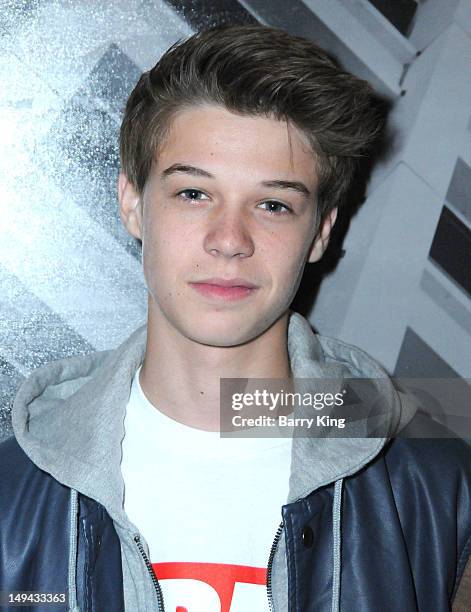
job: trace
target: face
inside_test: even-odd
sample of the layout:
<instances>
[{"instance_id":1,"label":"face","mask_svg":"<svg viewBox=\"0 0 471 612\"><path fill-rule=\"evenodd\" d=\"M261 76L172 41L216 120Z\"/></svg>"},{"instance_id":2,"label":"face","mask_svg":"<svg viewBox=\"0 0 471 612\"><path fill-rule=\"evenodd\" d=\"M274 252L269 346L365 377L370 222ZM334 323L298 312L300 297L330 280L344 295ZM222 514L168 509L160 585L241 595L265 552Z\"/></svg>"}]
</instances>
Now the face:
<instances>
[{"instance_id":1,"label":"face","mask_svg":"<svg viewBox=\"0 0 471 612\"><path fill-rule=\"evenodd\" d=\"M144 273L155 318L162 318L187 339L209 346L234 346L248 342L266 331L286 313L298 289L305 263L319 259L327 245L330 230L335 220L336 210L326 220L315 238L317 176L314 158L304 135L294 127L272 118L239 116L217 106L202 106L183 110L173 119L170 131L155 163L143 194L138 194L124 175L120 176L119 190L122 219L130 233L142 240Z\"/></svg>"}]
</instances>

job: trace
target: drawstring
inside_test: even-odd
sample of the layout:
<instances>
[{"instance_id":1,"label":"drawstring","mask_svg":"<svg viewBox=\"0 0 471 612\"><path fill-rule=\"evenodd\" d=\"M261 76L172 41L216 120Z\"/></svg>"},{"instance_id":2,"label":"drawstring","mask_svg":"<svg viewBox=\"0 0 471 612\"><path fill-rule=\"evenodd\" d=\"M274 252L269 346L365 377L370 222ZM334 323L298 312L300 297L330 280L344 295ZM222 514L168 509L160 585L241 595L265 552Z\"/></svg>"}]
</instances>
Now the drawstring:
<instances>
[{"instance_id":1,"label":"drawstring","mask_svg":"<svg viewBox=\"0 0 471 612\"><path fill-rule=\"evenodd\" d=\"M333 567L332 590L332 612L340 612L340 584L341 562L341 511L342 491L343 479L339 479L335 484L334 492L333 513Z\"/></svg>"},{"instance_id":2,"label":"drawstring","mask_svg":"<svg viewBox=\"0 0 471 612\"><path fill-rule=\"evenodd\" d=\"M69 547L68 576L69 612L80 612L77 601L76 578L77 548L77 531L78 509L78 492L71 488L70 509L70 524Z\"/></svg>"}]
</instances>

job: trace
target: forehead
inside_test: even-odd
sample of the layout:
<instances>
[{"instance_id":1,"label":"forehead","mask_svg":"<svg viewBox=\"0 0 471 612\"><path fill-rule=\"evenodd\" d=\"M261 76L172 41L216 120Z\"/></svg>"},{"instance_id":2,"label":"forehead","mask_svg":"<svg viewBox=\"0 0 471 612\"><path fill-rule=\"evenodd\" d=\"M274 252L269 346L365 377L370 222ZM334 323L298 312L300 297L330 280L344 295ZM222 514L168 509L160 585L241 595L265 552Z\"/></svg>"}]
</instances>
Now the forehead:
<instances>
[{"instance_id":1,"label":"forehead","mask_svg":"<svg viewBox=\"0 0 471 612\"><path fill-rule=\"evenodd\" d=\"M209 105L186 108L178 111L172 120L164 142L160 148L156 162L159 168L175 163L186 163L202 167L211 166L211 171L217 174L218 169L222 175L229 169L234 176L241 174L247 176L247 171L253 177L288 179L295 176L309 182L315 187L317 179L315 155L305 134L295 126L284 121L264 116L250 116L233 113L222 107Z\"/></svg>"}]
</instances>

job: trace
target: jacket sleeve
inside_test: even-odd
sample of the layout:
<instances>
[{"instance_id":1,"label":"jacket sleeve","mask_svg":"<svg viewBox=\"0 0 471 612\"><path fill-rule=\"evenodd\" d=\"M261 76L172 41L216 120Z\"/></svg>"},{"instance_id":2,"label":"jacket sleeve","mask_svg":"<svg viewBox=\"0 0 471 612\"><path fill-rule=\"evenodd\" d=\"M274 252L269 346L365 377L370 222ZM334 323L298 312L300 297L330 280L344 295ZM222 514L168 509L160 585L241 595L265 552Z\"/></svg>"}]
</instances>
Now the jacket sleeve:
<instances>
[{"instance_id":1,"label":"jacket sleeve","mask_svg":"<svg viewBox=\"0 0 471 612\"><path fill-rule=\"evenodd\" d=\"M46 593L67 593L68 579L69 524L69 489L56 481L47 473L39 469L27 456L18 444L15 438L11 437L0 443L0 591L36 591ZM34 605L35 612L45 611L45 607L52 609L50 605ZM66 606L53 606L56 612L65 611ZM0 612L11 608L0 605ZM28 605L21 610L34 609Z\"/></svg>"}]
</instances>

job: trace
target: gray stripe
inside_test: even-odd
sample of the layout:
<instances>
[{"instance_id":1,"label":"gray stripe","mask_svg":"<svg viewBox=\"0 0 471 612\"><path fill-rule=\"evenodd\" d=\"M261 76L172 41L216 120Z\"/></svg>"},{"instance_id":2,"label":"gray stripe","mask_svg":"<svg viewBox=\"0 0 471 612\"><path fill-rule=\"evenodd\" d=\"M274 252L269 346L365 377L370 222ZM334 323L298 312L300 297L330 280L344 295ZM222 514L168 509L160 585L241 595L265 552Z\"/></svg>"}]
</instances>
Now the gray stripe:
<instances>
[{"instance_id":1,"label":"gray stripe","mask_svg":"<svg viewBox=\"0 0 471 612\"><path fill-rule=\"evenodd\" d=\"M454 168L452 177L447 191L446 200L466 217L466 218L471 224L471 201L470 197L471 189L471 167L458 157Z\"/></svg>"},{"instance_id":2,"label":"gray stripe","mask_svg":"<svg viewBox=\"0 0 471 612\"><path fill-rule=\"evenodd\" d=\"M393 374L394 377L415 378L459 378L458 373L439 355L410 327L407 327L405 332Z\"/></svg>"},{"instance_id":3,"label":"gray stripe","mask_svg":"<svg viewBox=\"0 0 471 612\"><path fill-rule=\"evenodd\" d=\"M35 161L47 175L52 176L61 189L81 207L129 253L139 261L141 257L140 244L126 232L119 217L116 187L119 165L119 128L126 99L142 72L116 44L111 44L101 57L79 89L63 107L44 140L39 143Z\"/></svg>"},{"instance_id":4,"label":"gray stripe","mask_svg":"<svg viewBox=\"0 0 471 612\"><path fill-rule=\"evenodd\" d=\"M18 278L0 266L0 283L2 290L0 297L0 309L2 313L0 320L0 352L10 363L14 363L17 369L25 374L33 369L51 361L78 354L87 354L93 351L94 347L69 326L59 315L55 313L22 284Z\"/></svg>"},{"instance_id":5,"label":"gray stripe","mask_svg":"<svg viewBox=\"0 0 471 612\"><path fill-rule=\"evenodd\" d=\"M420 281L420 286L422 290L459 325L471 336L471 313L444 285L440 283L438 279L425 268Z\"/></svg>"}]
</instances>

